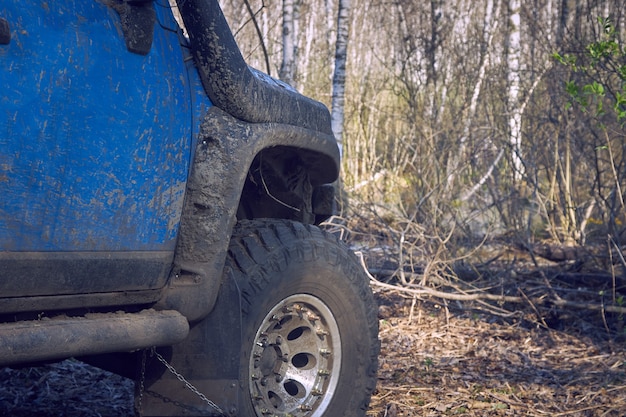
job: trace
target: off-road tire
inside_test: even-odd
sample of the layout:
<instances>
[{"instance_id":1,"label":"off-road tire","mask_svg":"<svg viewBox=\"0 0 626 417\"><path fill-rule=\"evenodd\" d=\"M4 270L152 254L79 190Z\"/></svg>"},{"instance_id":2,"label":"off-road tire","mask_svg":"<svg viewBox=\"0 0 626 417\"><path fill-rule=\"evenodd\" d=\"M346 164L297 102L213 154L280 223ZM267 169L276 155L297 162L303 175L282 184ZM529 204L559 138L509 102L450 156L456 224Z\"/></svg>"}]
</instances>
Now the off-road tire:
<instances>
[{"instance_id":1,"label":"off-road tire","mask_svg":"<svg viewBox=\"0 0 626 417\"><path fill-rule=\"evenodd\" d=\"M316 227L286 220L254 220L239 222L234 230L227 259L227 270L234 275L242 295L243 332L240 360L240 417L290 416L307 417L360 417L365 415L376 382L377 358L379 350L377 309L365 274L353 253L333 236Z\"/></svg>"}]
</instances>

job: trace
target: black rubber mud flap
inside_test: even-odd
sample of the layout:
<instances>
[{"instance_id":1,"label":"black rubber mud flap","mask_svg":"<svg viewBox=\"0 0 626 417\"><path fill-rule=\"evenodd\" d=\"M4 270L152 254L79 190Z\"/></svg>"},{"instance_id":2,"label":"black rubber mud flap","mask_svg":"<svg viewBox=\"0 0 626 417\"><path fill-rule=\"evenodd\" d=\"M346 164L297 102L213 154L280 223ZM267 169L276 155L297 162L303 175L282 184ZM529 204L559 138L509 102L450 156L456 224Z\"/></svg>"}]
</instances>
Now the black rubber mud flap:
<instances>
[{"instance_id":1,"label":"black rubber mud flap","mask_svg":"<svg viewBox=\"0 0 626 417\"><path fill-rule=\"evenodd\" d=\"M127 0L121 2L113 0L107 0L104 2L117 11L120 17L122 30L124 34L125 41L128 51L141 55L147 55L150 51L152 46L154 34L154 29L156 21L156 13L154 9L153 0L137 0L133 1Z\"/></svg>"},{"instance_id":2,"label":"black rubber mud flap","mask_svg":"<svg viewBox=\"0 0 626 417\"><path fill-rule=\"evenodd\" d=\"M190 389L160 362L155 353L146 352L145 375L143 385L141 376L136 383L135 403L137 415L146 416L234 416L238 415L239 367L239 354L242 338L241 334L240 291L230 271L226 269L223 284L220 290L215 308L209 316L200 322L191 325L189 337L185 341L173 346L156 350L182 377L222 410L222 414Z\"/></svg>"},{"instance_id":3,"label":"black rubber mud flap","mask_svg":"<svg viewBox=\"0 0 626 417\"><path fill-rule=\"evenodd\" d=\"M3 18L0 18L0 44L2 44L6 45L10 43L11 37L10 28L9 24L7 20Z\"/></svg>"}]
</instances>

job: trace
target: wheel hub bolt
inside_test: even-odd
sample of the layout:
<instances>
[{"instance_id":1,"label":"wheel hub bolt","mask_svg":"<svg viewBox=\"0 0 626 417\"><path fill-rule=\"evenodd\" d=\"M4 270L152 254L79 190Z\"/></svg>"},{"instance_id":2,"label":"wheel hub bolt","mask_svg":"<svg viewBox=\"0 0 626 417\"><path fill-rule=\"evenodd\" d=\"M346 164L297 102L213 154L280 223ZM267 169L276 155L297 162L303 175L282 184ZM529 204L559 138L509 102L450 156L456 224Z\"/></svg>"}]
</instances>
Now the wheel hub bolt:
<instances>
[{"instance_id":1,"label":"wheel hub bolt","mask_svg":"<svg viewBox=\"0 0 626 417\"><path fill-rule=\"evenodd\" d=\"M330 356L331 352L330 350L322 348L322 349L319 350L320 355L324 357Z\"/></svg>"},{"instance_id":2,"label":"wheel hub bolt","mask_svg":"<svg viewBox=\"0 0 626 417\"><path fill-rule=\"evenodd\" d=\"M317 328L316 330L316 334L321 338L328 335L328 332L320 328Z\"/></svg>"},{"instance_id":3,"label":"wheel hub bolt","mask_svg":"<svg viewBox=\"0 0 626 417\"><path fill-rule=\"evenodd\" d=\"M314 323L319 320L319 317L316 315L312 313L308 313L307 315L307 319L311 322Z\"/></svg>"}]
</instances>

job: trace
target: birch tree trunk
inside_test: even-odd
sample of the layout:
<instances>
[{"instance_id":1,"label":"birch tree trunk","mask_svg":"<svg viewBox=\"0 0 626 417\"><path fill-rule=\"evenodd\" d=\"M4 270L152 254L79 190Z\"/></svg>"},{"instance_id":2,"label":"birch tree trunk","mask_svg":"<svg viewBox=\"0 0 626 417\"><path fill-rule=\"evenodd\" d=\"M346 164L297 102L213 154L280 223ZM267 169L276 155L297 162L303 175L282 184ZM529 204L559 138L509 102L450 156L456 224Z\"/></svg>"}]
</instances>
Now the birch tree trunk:
<instances>
[{"instance_id":1,"label":"birch tree trunk","mask_svg":"<svg viewBox=\"0 0 626 417\"><path fill-rule=\"evenodd\" d=\"M509 21L508 44L508 97L509 139L511 146L511 156L515 179L517 180L521 179L524 173L523 162L521 156L521 130L522 114L520 106L520 85L521 75L520 70L521 36L520 0L509 0L509 8L510 16Z\"/></svg>"},{"instance_id":2,"label":"birch tree trunk","mask_svg":"<svg viewBox=\"0 0 626 417\"><path fill-rule=\"evenodd\" d=\"M337 37L335 47L335 63L333 75L332 88L331 119L332 129L339 145L340 153L343 153L343 133L345 94L346 69L347 51L349 35L351 0L339 0L337 26Z\"/></svg>"},{"instance_id":3,"label":"birch tree trunk","mask_svg":"<svg viewBox=\"0 0 626 417\"><path fill-rule=\"evenodd\" d=\"M296 43L294 25L294 0L283 0L283 13L282 36L282 41L283 45L282 50L282 61L279 73L280 80L294 87L295 50Z\"/></svg>"}]
</instances>

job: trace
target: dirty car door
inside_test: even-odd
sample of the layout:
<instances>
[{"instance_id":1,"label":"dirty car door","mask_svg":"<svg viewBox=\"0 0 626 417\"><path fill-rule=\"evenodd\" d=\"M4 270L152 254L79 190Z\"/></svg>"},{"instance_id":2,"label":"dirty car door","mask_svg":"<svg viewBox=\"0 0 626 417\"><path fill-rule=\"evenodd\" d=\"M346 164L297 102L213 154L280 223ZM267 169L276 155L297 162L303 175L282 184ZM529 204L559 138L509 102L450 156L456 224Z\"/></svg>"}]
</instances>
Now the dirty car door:
<instances>
[{"instance_id":1,"label":"dirty car door","mask_svg":"<svg viewBox=\"0 0 626 417\"><path fill-rule=\"evenodd\" d=\"M4 2L0 9L0 16L10 27L10 40L0 46L0 170L0 313L12 297L121 292L159 288L165 284L173 255L189 164L191 144L189 95L182 56L170 9L148 3L140 20L153 15L154 38L145 55L128 51L119 13L102 2L91 0L49 0L45 2L28 0L17 2Z\"/></svg>"}]
</instances>

